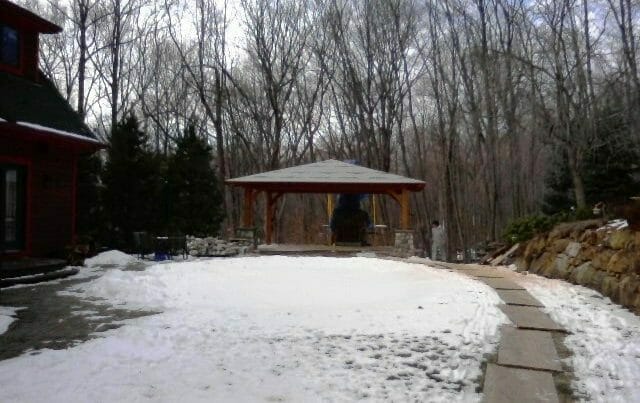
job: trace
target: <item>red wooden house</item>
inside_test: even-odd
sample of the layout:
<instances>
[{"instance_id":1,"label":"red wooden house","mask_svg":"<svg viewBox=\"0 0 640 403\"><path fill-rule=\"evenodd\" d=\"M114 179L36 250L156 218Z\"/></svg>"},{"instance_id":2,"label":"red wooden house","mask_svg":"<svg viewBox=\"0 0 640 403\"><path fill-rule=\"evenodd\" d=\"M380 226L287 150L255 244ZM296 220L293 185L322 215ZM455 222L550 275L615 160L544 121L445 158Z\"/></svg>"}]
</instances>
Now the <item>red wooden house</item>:
<instances>
[{"instance_id":1,"label":"red wooden house","mask_svg":"<svg viewBox=\"0 0 640 403\"><path fill-rule=\"evenodd\" d=\"M81 155L94 152L102 146L54 86L38 69L38 43L40 34L53 34L60 32L61 28L27 10L5 0L0 0L0 258L59 255L75 236L75 223L77 172L77 160Z\"/></svg>"}]
</instances>

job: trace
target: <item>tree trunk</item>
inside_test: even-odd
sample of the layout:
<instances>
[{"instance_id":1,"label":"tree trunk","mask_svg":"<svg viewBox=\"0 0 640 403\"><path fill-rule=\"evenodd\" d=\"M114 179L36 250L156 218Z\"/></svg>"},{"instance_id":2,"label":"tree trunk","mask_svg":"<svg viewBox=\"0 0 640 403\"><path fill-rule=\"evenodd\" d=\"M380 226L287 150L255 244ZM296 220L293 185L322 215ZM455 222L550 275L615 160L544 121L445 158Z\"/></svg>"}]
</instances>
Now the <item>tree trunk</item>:
<instances>
[{"instance_id":1,"label":"tree trunk","mask_svg":"<svg viewBox=\"0 0 640 403\"><path fill-rule=\"evenodd\" d=\"M578 153L574 150L567 150L568 162L570 172L574 189L575 200L577 209L583 209L587 207L586 201L585 188L583 178L580 169Z\"/></svg>"}]
</instances>

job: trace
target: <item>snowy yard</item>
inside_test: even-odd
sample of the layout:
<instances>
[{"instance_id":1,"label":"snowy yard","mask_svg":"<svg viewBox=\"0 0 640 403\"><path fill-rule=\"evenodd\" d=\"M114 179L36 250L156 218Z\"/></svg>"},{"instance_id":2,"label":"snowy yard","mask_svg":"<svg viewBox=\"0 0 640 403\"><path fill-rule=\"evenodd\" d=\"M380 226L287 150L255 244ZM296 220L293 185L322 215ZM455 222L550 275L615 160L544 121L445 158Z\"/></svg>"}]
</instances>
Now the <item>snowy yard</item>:
<instances>
[{"instance_id":1,"label":"snowy yard","mask_svg":"<svg viewBox=\"0 0 640 403\"><path fill-rule=\"evenodd\" d=\"M484 354L496 352L499 325L509 322L496 305L501 301L488 286L459 274L422 265L370 258L272 257L249 257L154 264L141 271L121 270L137 259L114 251L96 257L74 278L86 281L59 293L110 307L159 313L122 321L122 327L97 333L95 338L64 350L39 350L0 362L0 402L37 402L136 401L349 401L358 399L380 401L478 401ZM512 274L513 278L544 304L551 317L570 332L564 341L573 355L566 360L574 372L573 395L581 401L640 402L640 319L594 291L557 280ZM21 307L0 307L0 334L7 330ZM71 313L94 321L103 318L88 308Z\"/></svg>"},{"instance_id":2,"label":"snowy yard","mask_svg":"<svg viewBox=\"0 0 640 403\"><path fill-rule=\"evenodd\" d=\"M508 321L496 305L501 301L489 287L461 275L414 264L366 258L273 257L223 259L155 265L142 271L107 270L102 277L65 292L84 298L100 298L99 303L162 313L126 321L122 327L102 333L100 337L65 350L43 350L37 355L25 355L0 362L0 401L180 401L341 401L358 399L408 401L477 401L483 354L495 351L499 325Z\"/></svg>"}]
</instances>

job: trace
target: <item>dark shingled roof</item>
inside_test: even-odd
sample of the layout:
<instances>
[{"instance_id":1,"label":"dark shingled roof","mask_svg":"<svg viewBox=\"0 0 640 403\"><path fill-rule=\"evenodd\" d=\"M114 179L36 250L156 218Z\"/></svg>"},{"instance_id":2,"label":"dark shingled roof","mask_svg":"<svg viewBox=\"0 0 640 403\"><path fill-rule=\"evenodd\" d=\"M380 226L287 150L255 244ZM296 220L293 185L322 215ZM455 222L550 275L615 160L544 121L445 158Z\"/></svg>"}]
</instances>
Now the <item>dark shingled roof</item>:
<instances>
[{"instance_id":1,"label":"dark shingled roof","mask_svg":"<svg viewBox=\"0 0 640 403\"><path fill-rule=\"evenodd\" d=\"M0 118L12 123L24 122L74 134L91 139L96 139L91 131L82 121L80 117L60 94L51 81L41 75L40 80L37 82L5 72L0 72Z\"/></svg>"},{"instance_id":2,"label":"dark shingled roof","mask_svg":"<svg viewBox=\"0 0 640 403\"><path fill-rule=\"evenodd\" d=\"M57 25L22 7L5 0L0 0L0 6L2 9L4 20L11 23L11 25L16 25L36 32L52 34L61 32L62 28Z\"/></svg>"},{"instance_id":3,"label":"dark shingled roof","mask_svg":"<svg viewBox=\"0 0 640 403\"><path fill-rule=\"evenodd\" d=\"M227 180L226 183L233 185L249 187L257 189L268 189L280 191L303 192L322 192L332 190L344 193L362 193L381 192L392 188L405 189L413 191L420 191L426 186L424 181L372 169L337 160L330 159L324 161L276 170Z\"/></svg>"}]
</instances>

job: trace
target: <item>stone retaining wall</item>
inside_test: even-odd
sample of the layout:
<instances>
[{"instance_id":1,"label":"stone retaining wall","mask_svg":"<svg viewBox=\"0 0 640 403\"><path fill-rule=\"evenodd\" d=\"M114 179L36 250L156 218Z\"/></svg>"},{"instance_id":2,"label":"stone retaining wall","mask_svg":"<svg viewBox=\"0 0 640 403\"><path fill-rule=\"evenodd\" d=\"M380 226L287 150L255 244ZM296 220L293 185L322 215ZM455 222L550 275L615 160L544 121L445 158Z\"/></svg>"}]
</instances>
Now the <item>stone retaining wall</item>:
<instances>
[{"instance_id":1,"label":"stone retaining wall","mask_svg":"<svg viewBox=\"0 0 640 403\"><path fill-rule=\"evenodd\" d=\"M532 272L546 277L562 279L594 289L609 297L614 301L640 314L640 232L624 229L606 227L601 220L591 220L574 223L562 223L548 233L540 235L520 247L514 258L519 270Z\"/></svg>"}]
</instances>

